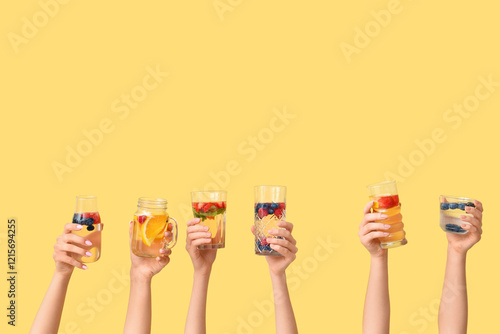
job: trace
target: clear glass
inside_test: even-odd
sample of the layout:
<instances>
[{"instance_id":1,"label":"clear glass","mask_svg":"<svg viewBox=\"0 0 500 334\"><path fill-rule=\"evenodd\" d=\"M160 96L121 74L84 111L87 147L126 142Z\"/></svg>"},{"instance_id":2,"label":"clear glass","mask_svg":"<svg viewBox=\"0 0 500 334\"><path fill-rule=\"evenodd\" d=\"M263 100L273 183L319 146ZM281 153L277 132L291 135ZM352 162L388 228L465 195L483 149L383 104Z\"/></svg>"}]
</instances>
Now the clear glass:
<instances>
[{"instance_id":1,"label":"clear glass","mask_svg":"<svg viewBox=\"0 0 500 334\"><path fill-rule=\"evenodd\" d=\"M88 263L96 262L101 257L101 234L103 226L97 207L97 196L76 196L76 206L73 218L72 223L76 224L80 224L84 226L80 231L72 231L72 233L83 237L92 242L92 246L84 246L83 248L92 253L92 257L86 257L74 256L79 262Z\"/></svg>"},{"instance_id":2,"label":"clear glass","mask_svg":"<svg viewBox=\"0 0 500 334\"><path fill-rule=\"evenodd\" d=\"M267 241L268 238L281 238L269 234L269 229L281 229L277 226L277 222L286 220L286 186L265 186L255 186L254 190L255 196L254 213L255 235L255 254L259 255L276 256L281 256L280 253L272 249Z\"/></svg>"},{"instance_id":3,"label":"clear glass","mask_svg":"<svg viewBox=\"0 0 500 334\"><path fill-rule=\"evenodd\" d=\"M134 254L140 257L155 257L160 256L160 249L166 249L174 247L177 241L177 224L176 220L168 215L167 211L167 200L159 198L149 198L143 197L138 199L138 209L134 216L132 237L131 244L131 249ZM167 230L172 232L172 238L167 239L164 234Z\"/></svg>"},{"instance_id":4,"label":"clear glass","mask_svg":"<svg viewBox=\"0 0 500 334\"><path fill-rule=\"evenodd\" d=\"M465 234L469 232L461 227L462 224L471 224L461 220L460 217L462 215L473 216L465 212L465 207L468 206L475 207L474 203L474 199L463 197L459 197L440 195L440 226L444 232L459 234Z\"/></svg>"},{"instance_id":5,"label":"clear glass","mask_svg":"<svg viewBox=\"0 0 500 334\"><path fill-rule=\"evenodd\" d=\"M373 208L373 212L379 212L388 215L388 218L376 222L392 225L387 232L391 233L387 237L379 238L381 244L381 248L385 249L398 247L407 244L406 234L403 228L404 226L402 221L401 208L396 182L392 180L390 181L386 181L374 184L368 186L369 198L370 200L374 201Z\"/></svg>"},{"instance_id":6,"label":"clear glass","mask_svg":"<svg viewBox=\"0 0 500 334\"><path fill-rule=\"evenodd\" d=\"M211 234L211 242L208 244L204 244L197 247L199 249L212 249L225 248L226 213L227 203L226 204L227 195L227 191L196 191L191 193L193 214L195 218L200 218L201 222L200 225L209 227L209 231Z\"/></svg>"}]
</instances>

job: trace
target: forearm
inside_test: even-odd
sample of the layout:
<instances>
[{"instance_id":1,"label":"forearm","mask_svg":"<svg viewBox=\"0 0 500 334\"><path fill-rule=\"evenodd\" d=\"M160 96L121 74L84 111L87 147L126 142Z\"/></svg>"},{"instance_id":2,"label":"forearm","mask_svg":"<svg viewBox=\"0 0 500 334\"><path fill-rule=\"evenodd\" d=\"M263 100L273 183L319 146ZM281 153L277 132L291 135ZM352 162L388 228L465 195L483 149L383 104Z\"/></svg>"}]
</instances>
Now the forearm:
<instances>
[{"instance_id":1,"label":"forearm","mask_svg":"<svg viewBox=\"0 0 500 334\"><path fill-rule=\"evenodd\" d=\"M385 255L378 257L372 257L371 261L369 278L365 301L363 317L363 334L388 334L390 326L390 306L388 282L388 257L387 253Z\"/></svg>"},{"instance_id":2,"label":"forearm","mask_svg":"<svg viewBox=\"0 0 500 334\"><path fill-rule=\"evenodd\" d=\"M131 280L129 301L124 331L125 334L149 334L151 331L151 278L147 278L134 274L131 270Z\"/></svg>"},{"instance_id":3,"label":"forearm","mask_svg":"<svg viewBox=\"0 0 500 334\"><path fill-rule=\"evenodd\" d=\"M466 277L466 254L460 254L449 248L448 250L445 276L441 300L439 312L439 330L440 334L445 334L449 333L458 334L465 334L467 331L467 319L468 315Z\"/></svg>"},{"instance_id":4,"label":"forearm","mask_svg":"<svg viewBox=\"0 0 500 334\"><path fill-rule=\"evenodd\" d=\"M52 278L51 282L42 302L32 325L30 332L30 334L36 334L40 333L47 334L56 334L58 331L62 313L67 290L71 274L60 274L55 272Z\"/></svg>"},{"instance_id":5,"label":"forearm","mask_svg":"<svg viewBox=\"0 0 500 334\"><path fill-rule=\"evenodd\" d=\"M277 275L271 274L271 278L273 289L274 300L275 308L276 334L294 334L298 333L298 331L291 302L287 285L286 276L284 273L281 275Z\"/></svg>"},{"instance_id":6,"label":"forearm","mask_svg":"<svg viewBox=\"0 0 500 334\"><path fill-rule=\"evenodd\" d=\"M206 334L206 307L210 272L202 274L195 272L193 280L193 287L186 321L185 330L185 334Z\"/></svg>"}]
</instances>

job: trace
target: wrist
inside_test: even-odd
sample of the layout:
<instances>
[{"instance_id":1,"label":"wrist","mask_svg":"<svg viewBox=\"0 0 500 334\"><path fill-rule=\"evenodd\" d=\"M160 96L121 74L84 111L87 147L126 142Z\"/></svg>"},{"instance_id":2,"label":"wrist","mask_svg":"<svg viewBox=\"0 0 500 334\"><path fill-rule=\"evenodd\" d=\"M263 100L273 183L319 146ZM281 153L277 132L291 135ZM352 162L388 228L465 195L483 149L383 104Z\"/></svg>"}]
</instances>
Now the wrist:
<instances>
[{"instance_id":1,"label":"wrist","mask_svg":"<svg viewBox=\"0 0 500 334\"><path fill-rule=\"evenodd\" d=\"M131 268L130 273L130 281L134 283L146 283L150 284L152 280L153 275L149 274L145 274L133 268Z\"/></svg>"},{"instance_id":2,"label":"wrist","mask_svg":"<svg viewBox=\"0 0 500 334\"><path fill-rule=\"evenodd\" d=\"M209 267L195 269L194 272L194 278L203 279L207 279L209 278L211 274L212 266L207 266Z\"/></svg>"},{"instance_id":3,"label":"wrist","mask_svg":"<svg viewBox=\"0 0 500 334\"><path fill-rule=\"evenodd\" d=\"M467 254L467 251L469 250L458 250L456 249L450 245L448 245L447 253L449 258L456 259L465 259Z\"/></svg>"},{"instance_id":4,"label":"wrist","mask_svg":"<svg viewBox=\"0 0 500 334\"><path fill-rule=\"evenodd\" d=\"M371 254L371 261L383 262L388 260L388 254L387 250L383 250L382 252L372 253Z\"/></svg>"},{"instance_id":5,"label":"wrist","mask_svg":"<svg viewBox=\"0 0 500 334\"><path fill-rule=\"evenodd\" d=\"M53 276L54 278L64 282L65 281L69 282L73 272L72 270L68 271L60 271L56 269Z\"/></svg>"}]
</instances>

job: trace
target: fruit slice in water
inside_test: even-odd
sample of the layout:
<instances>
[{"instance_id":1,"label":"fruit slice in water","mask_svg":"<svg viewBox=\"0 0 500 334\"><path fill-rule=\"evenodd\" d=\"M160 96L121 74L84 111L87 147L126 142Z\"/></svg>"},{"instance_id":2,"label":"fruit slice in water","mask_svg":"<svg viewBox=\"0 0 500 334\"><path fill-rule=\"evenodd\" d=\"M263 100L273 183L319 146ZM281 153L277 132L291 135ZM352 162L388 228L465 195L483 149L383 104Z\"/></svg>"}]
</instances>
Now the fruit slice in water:
<instances>
[{"instance_id":1,"label":"fruit slice in water","mask_svg":"<svg viewBox=\"0 0 500 334\"><path fill-rule=\"evenodd\" d=\"M150 247L155 239L156 238L163 234L166 228L166 221L159 219L153 219L156 217L148 217L148 219L141 225L142 239L144 244Z\"/></svg>"}]
</instances>

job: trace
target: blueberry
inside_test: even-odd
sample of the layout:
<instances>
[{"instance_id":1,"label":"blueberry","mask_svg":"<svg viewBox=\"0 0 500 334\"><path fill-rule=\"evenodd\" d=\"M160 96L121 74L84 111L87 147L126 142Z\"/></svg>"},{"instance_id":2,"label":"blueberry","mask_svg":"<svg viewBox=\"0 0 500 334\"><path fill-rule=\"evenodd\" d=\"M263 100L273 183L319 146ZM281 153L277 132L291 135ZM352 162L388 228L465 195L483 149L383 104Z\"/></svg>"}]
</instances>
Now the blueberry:
<instances>
[{"instance_id":1,"label":"blueberry","mask_svg":"<svg viewBox=\"0 0 500 334\"><path fill-rule=\"evenodd\" d=\"M256 208L257 212L258 210L259 209L263 207L263 203L257 203Z\"/></svg>"},{"instance_id":2,"label":"blueberry","mask_svg":"<svg viewBox=\"0 0 500 334\"><path fill-rule=\"evenodd\" d=\"M466 204L464 203L459 203L458 206L460 210L465 210L465 208Z\"/></svg>"},{"instance_id":3,"label":"blueberry","mask_svg":"<svg viewBox=\"0 0 500 334\"><path fill-rule=\"evenodd\" d=\"M276 209L279 208L279 204L277 203L272 203L271 206L272 209Z\"/></svg>"},{"instance_id":4,"label":"blueberry","mask_svg":"<svg viewBox=\"0 0 500 334\"><path fill-rule=\"evenodd\" d=\"M270 207L269 203L264 203L263 206L264 209L268 209Z\"/></svg>"},{"instance_id":5,"label":"blueberry","mask_svg":"<svg viewBox=\"0 0 500 334\"><path fill-rule=\"evenodd\" d=\"M466 206L475 207L474 203L470 202L468 202L465 204Z\"/></svg>"},{"instance_id":6,"label":"blueberry","mask_svg":"<svg viewBox=\"0 0 500 334\"><path fill-rule=\"evenodd\" d=\"M93 225L94 221L94 219L92 218L86 218L88 219L84 219L82 222L82 224L90 226L91 225Z\"/></svg>"},{"instance_id":7,"label":"blueberry","mask_svg":"<svg viewBox=\"0 0 500 334\"><path fill-rule=\"evenodd\" d=\"M90 231L92 231L96 228L92 225L88 225L90 226L87 226L87 230Z\"/></svg>"},{"instance_id":8,"label":"blueberry","mask_svg":"<svg viewBox=\"0 0 500 334\"><path fill-rule=\"evenodd\" d=\"M458 203L450 203L449 206L449 208L453 210L458 208Z\"/></svg>"},{"instance_id":9,"label":"blueberry","mask_svg":"<svg viewBox=\"0 0 500 334\"><path fill-rule=\"evenodd\" d=\"M268 214L273 214L274 212L275 211L271 208L267 210Z\"/></svg>"},{"instance_id":10,"label":"blueberry","mask_svg":"<svg viewBox=\"0 0 500 334\"><path fill-rule=\"evenodd\" d=\"M449 208L449 203L441 203L440 207L442 211L443 210L448 210Z\"/></svg>"},{"instance_id":11,"label":"blueberry","mask_svg":"<svg viewBox=\"0 0 500 334\"><path fill-rule=\"evenodd\" d=\"M263 249L267 251L272 251L272 250L269 244L263 247Z\"/></svg>"}]
</instances>

